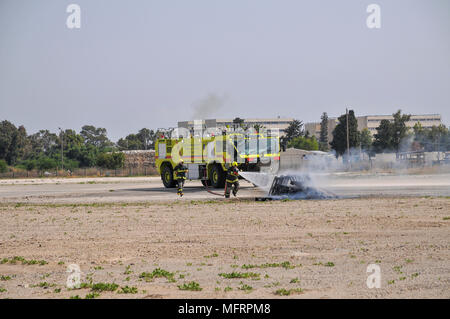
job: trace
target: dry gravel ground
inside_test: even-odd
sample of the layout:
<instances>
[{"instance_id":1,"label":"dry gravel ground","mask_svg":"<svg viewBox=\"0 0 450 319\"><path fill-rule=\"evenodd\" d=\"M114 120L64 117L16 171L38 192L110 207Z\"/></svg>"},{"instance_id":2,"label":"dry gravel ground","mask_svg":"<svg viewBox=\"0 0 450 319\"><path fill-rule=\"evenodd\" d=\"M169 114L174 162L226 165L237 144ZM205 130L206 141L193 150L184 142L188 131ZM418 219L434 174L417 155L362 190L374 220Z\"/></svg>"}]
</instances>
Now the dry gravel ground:
<instances>
[{"instance_id":1,"label":"dry gravel ground","mask_svg":"<svg viewBox=\"0 0 450 319\"><path fill-rule=\"evenodd\" d=\"M69 264L78 264L82 271L82 282L115 283L120 287L113 292L103 291L96 298L349 298L450 298L450 197L375 197L368 198L313 201L289 201L257 202L249 200L221 200L181 201L123 204L118 203L84 204L0 204L0 298L66 298L77 296L83 298L91 292L90 288L68 290L65 285L68 274L66 270ZM381 289L367 289L367 265L376 262L381 268ZM157 267L173 273L173 281L166 278L143 279L138 276L144 272L153 272ZM222 278L219 273L259 273L257 278ZM9 262L14 255L29 260L46 261L45 265L14 263ZM201 291L180 290L177 286L196 281L202 287ZM275 294L278 289L297 289L288 296L279 296ZM137 288L137 293L117 293L125 286ZM242 265L259 266L245 270Z\"/></svg>"}]
</instances>

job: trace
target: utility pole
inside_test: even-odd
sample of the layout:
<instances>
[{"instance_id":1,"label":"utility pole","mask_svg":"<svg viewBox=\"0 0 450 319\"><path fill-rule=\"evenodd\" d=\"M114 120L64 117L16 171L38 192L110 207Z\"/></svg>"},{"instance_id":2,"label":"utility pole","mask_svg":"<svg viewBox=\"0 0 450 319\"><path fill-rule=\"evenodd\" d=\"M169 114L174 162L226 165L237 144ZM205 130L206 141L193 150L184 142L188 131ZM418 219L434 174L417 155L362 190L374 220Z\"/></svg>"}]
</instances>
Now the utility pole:
<instances>
[{"instance_id":1,"label":"utility pole","mask_svg":"<svg viewBox=\"0 0 450 319\"><path fill-rule=\"evenodd\" d=\"M347 147L347 159L350 165L350 160L349 143L349 121L348 112L348 108L346 108L346 131Z\"/></svg>"},{"instance_id":2,"label":"utility pole","mask_svg":"<svg viewBox=\"0 0 450 319\"><path fill-rule=\"evenodd\" d=\"M60 132L61 144L61 169L64 170L64 165L63 167L64 162L63 153L63 147L64 139L63 130L59 127Z\"/></svg>"},{"instance_id":3,"label":"utility pole","mask_svg":"<svg viewBox=\"0 0 450 319\"><path fill-rule=\"evenodd\" d=\"M439 134L437 144L438 160L440 164L440 143L441 137L441 133L439 130Z\"/></svg>"}]
</instances>

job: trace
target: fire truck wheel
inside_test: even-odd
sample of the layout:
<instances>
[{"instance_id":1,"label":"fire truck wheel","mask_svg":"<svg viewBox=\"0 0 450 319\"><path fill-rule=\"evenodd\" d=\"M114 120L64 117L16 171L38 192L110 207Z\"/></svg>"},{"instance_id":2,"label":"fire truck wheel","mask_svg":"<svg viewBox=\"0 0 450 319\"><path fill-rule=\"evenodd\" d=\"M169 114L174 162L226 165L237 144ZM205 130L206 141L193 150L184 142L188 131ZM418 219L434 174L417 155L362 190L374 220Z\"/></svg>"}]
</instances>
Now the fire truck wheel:
<instances>
[{"instance_id":1,"label":"fire truck wheel","mask_svg":"<svg viewBox=\"0 0 450 319\"><path fill-rule=\"evenodd\" d=\"M176 183L173 177L173 172L172 168L168 165L164 165L162 168L161 173L161 178L165 187L168 188L172 188L176 186Z\"/></svg>"},{"instance_id":2,"label":"fire truck wheel","mask_svg":"<svg viewBox=\"0 0 450 319\"><path fill-rule=\"evenodd\" d=\"M225 184L225 177L226 177L225 173L219 165L214 165L211 170L210 180L211 184L214 188L223 188Z\"/></svg>"}]
</instances>

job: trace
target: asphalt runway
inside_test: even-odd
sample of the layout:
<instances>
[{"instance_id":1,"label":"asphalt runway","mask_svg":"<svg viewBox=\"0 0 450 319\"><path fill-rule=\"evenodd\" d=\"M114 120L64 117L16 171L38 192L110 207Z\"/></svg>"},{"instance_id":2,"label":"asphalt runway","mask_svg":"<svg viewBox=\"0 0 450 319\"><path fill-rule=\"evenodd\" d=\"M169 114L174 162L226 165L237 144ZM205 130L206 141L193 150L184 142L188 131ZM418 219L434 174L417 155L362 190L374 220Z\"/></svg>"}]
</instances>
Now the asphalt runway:
<instances>
[{"instance_id":1,"label":"asphalt runway","mask_svg":"<svg viewBox=\"0 0 450 319\"><path fill-rule=\"evenodd\" d=\"M192 200L219 199L223 197L207 192L199 181L187 181L184 188L186 194L180 199L176 193L176 189L165 189L159 177L136 177L110 178L54 178L32 179L0 180L0 202L60 203L124 202L133 202L179 200ZM312 176L315 185L344 198L375 196L450 196L450 174L420 175L374 175L338 174L326 175ZM265 195L266 193L245 180L240 180L241 188L237 198L248 199ZM214 189L209 190L219 194L223 194L223 189Z\"/></svg>"}]
</instances>

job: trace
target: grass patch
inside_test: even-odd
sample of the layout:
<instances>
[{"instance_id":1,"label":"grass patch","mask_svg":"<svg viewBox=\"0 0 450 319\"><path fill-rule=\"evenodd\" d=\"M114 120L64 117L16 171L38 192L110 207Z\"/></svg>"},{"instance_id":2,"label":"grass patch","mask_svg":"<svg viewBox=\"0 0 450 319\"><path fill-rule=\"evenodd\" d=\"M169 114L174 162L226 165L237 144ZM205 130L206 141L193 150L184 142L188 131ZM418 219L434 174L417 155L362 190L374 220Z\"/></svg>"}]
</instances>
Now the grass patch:
<instances>
[{"instance_id":1,"label":"grass patch","mask_svg":"<svg viewBox=\"0 0 450 319\"><path fill-rule=\"evenodd\" d=\"M7 292L7 289L6 289L2 287L0 287L0 293Z\"/></svg>"},{"instance_id":2,"label":"grass patch","mask_svg":"<svg viewBox=\"0 0 450 319\"><path fill-rule=\"evenodd\" d=\"M35 285L30 285L30 287L35 288L33 287L38 287L46 289L50 287L52 287L56 286L55 284L51 284L46 282L40 282L39 284Z\"/></svg>"},{"instance_id":3,"label":"grass patch","mask_svg":"<svg viewBox=\"0 0 450 319\"><path fill-rule=\"evenodd\" d=\"M86 295L85 298L86 299L94 299L100 296L100 293L93 291L95 292L92 292Z\"/></svg>"},{"instance_id":4,"label":"grass patch","mask_svg":"<svg viewBox=\"0 0 450 319\"><path fill-rule=\"evenodd\" d=\"M302 288L285 289L283 288L281 289L279 289L274 292L275 295L286 296L293 294L303 293L304 292Z\"/></svg>"},{"instance_id":5,"label":"grass patch","mask_svg":"<svg viewBox=\"0 0 450 319\"><path fill-rule=\"evenodd\" d=\"M247 272L232 272L230 273L220 273L219 276L220 276L227 279L242 278L259 278L260 276L260 274L259 273Z\"/></svg>"},{"instance_id":6,"label":"grass patch","mask_svg":"<svg viewBox=\"0 0 450 319\"><path fill-rule=\"evenodd\" d=\"M125 286L126 287L121 287L119 291L117 292L120 294L134 294L138 293L138 291L137 287L133 287Z\"/></svg>"},{"instance_id":7,"label":"grass patch","mask_svg":"<svg viewBox=\"0 0 450 319\"><path fill-rule=\"evenodd\" d=\"M273 268L282 267L286 269L291 269L295 268L295 266L290 264L289 260L284 262L278 263L267 263L259 265L253 265L251 264L247 265L245 264L240 267L243 269L262 268Z\"/></svg>"},{"instance_id":8,"label":"grass patch","mask_svg":"<svg viewBox=\"0 0 450 319\"><path fill-rule=\"evenodd\" d=\"M92 288L93 284L92 286L92 281L91 283L87 283L83 282L85 283L80 283L80 285L79 289L81 289Z\"/></svg>"},{"instance_id":9,"label":"grass patch","mask_svg":"<svg viewBox=\"0 0 450 319\"><path fill-rule=\"evenodd\" d=\"M130 274L134 271L131 271L131 265L127 265L129 266L126 266L126 268L124 272L124 274L128 275L126 274Z\"/></svg>"},{"instance_id":10,"label":"grass patch","mask_svg":"<svg viewBox=\"0 0 450 319\"><path fill-rule=\"evenodd\" d=\"M393 270L399 274L400 274L404 273L401 271L402 267L403 266L395 266L394 265Z\"/></svg>"},{"instance_id":11,"label":"grass patch","mask_svg":"<svg viewBox=\"0 0 450 319\"><path fill-rule=\"evenodd\" d=\"M144 272L139 275L139 278L142 278L146 280L147 282L152 280L155 278L166 278L169 282L173 282L177 281L174 278L174 273L172 273L163 269L159 268L155 268L152 273L146 272Z\"/></svg>"},{"instance_id":12,"label":"grass patch","mask_svg":"<svg viewBox=\"0 0 450 319\"><path fill-rule=\"evenodd\" d=\"M0 277L0 281L6 281L11 280L11 277L6 275L1 275Z\"/></svg>"},{"instance_id":13,"label":"grass patch","mask_svg":"<svg viewBox=\"0 0 450 319\"><path fill-rule=\"evenodd\" d=\"M313 265L318 266L333 267L336 265L332 262L328 262L324 264L321 262L316 262L318 263L313 263ZM360 262L363 263L365 262Z\"/></svg>"},{"instance_id":14,"label":"grass patch","mask_svg":"<svg viewBox=\"0 0 450 319\"><path fill-rule=\"evenodd\" d=\"M198 283L194 281L188 283L184 283L183 285L178 285L178 288L181 290L197 291L201 291L202 289Z\"/></svg>"},{"instance_id":15,"label":"grass patch","mask_svg":"<svg viewBox=\"0 0 450 319\"><path fill-rule=\"evenodd\" d=\"M101 291L99 292L106 291L115 291L119 287L117 284L113 283L94 283L96 284L92 284L91 289L93 291Z\"/></svg>"},{"instance_id":16,"label":"grass patch","mask_svg":"<svg viewBox=\"0 0 450 319\"><path fill-rule=\"evenodd\" d=\"M27 260L23 257L19 256L15 256L11 258L3 258L0 262L0 264L7 264L5 263L14 264L20 263L23 265L37 265L35 264L43 265L48 264L48 262L44 260Z\"/></svg>"},{"instance_id":17,"label":"grass patch","mask_svg":"<svg viewBox=\"0 0 450 319\"><path fill-rule=\"evenodd\" d=\"M246 292L251 292L253 289L253 287L246 284L241 285L243 286L238 287L239 290L242 290Z\"/></svg>"}]
</instances>

